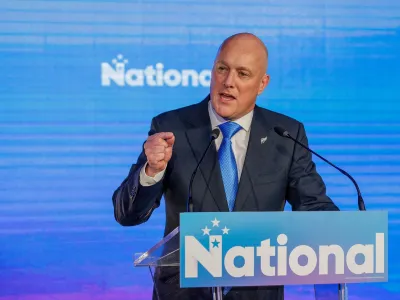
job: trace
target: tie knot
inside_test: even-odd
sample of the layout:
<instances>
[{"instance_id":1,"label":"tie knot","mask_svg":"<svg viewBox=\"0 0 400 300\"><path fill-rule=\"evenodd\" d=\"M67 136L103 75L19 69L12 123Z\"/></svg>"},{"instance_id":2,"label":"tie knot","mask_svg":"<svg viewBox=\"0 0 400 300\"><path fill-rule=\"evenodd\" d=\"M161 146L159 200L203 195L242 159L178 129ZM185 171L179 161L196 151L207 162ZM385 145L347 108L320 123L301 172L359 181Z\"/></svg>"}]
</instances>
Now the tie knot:
<instances>
[{"instance_id":1,"label":"tie knot","mask_svg":"<svg viewBox=\"0 0 400 300\"><path fill-rule=\"evenodd\" d=\"M227 122L220 125L219 126L219 127L223 135L223 138L230 139L242 128L240 125L234 122Z\"/></svg>"}]
</instances>

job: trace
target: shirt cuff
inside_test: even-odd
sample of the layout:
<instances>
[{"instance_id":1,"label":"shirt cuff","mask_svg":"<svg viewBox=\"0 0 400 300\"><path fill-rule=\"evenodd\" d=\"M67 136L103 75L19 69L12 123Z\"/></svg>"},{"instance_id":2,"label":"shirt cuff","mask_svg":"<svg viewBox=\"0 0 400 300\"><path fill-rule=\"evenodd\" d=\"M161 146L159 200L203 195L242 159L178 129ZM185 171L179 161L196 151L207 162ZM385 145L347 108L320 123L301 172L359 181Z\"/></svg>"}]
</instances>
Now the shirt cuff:
<instances>
[{"instance_id":1,"label":"shirt cuff","mask_svg":"<svg viewBox=\"0 0 400 300\"><path fill-rule=\"evenodd\" d=\"M140 184L143 186L149 186L153 185L157 183L163 178L165 171L165 169L162 171L158 173L153 177L148 176L145 171L147 165L147 161L144 166L142 168L140 172Z\"/></svg>"}]
</instances>

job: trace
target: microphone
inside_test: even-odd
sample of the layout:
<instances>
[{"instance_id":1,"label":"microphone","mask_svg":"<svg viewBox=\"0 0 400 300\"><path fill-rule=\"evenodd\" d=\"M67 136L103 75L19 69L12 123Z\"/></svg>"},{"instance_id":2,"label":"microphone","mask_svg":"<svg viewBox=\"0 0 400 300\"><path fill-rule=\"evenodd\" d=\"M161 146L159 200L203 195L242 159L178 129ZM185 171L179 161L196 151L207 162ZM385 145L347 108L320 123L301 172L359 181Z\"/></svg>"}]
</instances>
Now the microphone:
<instances>
[{"instance_id":1,"label":"microphone","mask_svg":"<svg viewBox=\"0 0 400 300\"><path fill-rule=\"evenodd\" d=\"M189 185L189 195L187 205L187 211L189 212L193 212L193 207L192 190L192 186L194 178L201 163L205 156L213 141L218 138L220 134L220 130L219 128L215 128L212 132L210 136L210 140L206 149L203 154L194 171L192 174Z\"/></svg>"},{"instance_id":2,"label":"microphone","mask_svg":"<svg viewBox=\"0 0 400 300\"><path fill-rule=\"evenodd\" d=\"M281 127L277 126L273 128L277 134L283 137L288 138L292 140L296 143L300 145L330 165L339 171L350 179L354 185L357 191L358 199L358 207L360 211L364 211L366 210L363 198L362 197L361 192L357 183L353 177L348 173L342 169L338 167L305 145L296 139L291 136L288 131Z\"/></svg>"}]
</instances>

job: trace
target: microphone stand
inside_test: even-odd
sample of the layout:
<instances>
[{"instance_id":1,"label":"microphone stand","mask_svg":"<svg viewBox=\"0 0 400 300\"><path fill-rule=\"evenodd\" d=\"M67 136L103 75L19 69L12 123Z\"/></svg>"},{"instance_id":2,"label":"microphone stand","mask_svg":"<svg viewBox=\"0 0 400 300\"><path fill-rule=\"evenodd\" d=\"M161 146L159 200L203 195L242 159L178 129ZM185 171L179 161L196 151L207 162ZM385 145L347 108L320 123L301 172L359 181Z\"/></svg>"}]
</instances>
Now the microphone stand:
<instances>
[{"instance_id":1,"label":"microphone stand","mask_svg":"<svg viewBox=\"0 0 400 300\"><path fill-rule=\"evenodd\" d=\"M217 128L212 131L212 132L210 141L207 147L197 165L193 173L192 174L189 185L188 199L187 204L187 212L193 212L194 210L193 206L192 191L192 187L195 176L200 165L205 156L213 141L218 138L220 132L221 131ZM212 287L212 294L213 300L222 300L223 296L222 287Z\"/></svg>"},{"instance_id":2,"label":"microphone stand","mask_svg":"<svg viewBox=\"0 0 400 300\"><path fill-rule=\"evenodd\" d=\"M296 139L291 136L288 131L282 128L277 126L278 127L274 127L275 132L279 135L290 139L318 157L339 171L344 175L350 179L354 185L357 191L358 199L358 207L360 211L366 211L365 204L358 185L354 178L348 173L342 169L338 167L317 153Z\"/></svg>"},{"instance_id":3,"label":"microphone stand","mask_svg":"<svg viewBox=\"0 0 400 300\"><path fill-rule=\"evenodd\" d=\"M332 163L311 149L302 143L293 138L289 133L287 137L295 142L299 144L318 157L339 171L350 179L354 185L357 191L358 201L358 207L360 211L364 211L366 210L363 198L361 194L361 192L357 183L353 177L348 173L342 169L336 166Z\"/></svg>"},{"instance_id":4,"label":"microphone stand","mask_svg":"<svg viewBox=\"0 0 400 300\"><path fill-rule=\"evenodd\" d=\"M200 165L205 156L213 141L219 137L220 132L221 131L217 128L213 130L210 137L210 140L206 149L203 154L194 171L192 174L189 185L188 199L187 202L187 212L193 212L193 206L192 191L192 187L195 176Z\"/></svg>"}]
</instances>

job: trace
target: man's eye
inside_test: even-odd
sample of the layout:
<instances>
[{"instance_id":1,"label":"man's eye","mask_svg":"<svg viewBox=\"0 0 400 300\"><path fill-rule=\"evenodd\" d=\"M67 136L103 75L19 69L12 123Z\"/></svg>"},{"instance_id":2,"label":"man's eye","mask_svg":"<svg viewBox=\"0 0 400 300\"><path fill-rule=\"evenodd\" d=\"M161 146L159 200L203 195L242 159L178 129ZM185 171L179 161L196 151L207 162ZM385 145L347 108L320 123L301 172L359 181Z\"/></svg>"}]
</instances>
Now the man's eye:
<instances>
[{"instance_id":1,"label":"man's eye","mask_svg":"<svg viewBox=\"0 0 400 300\"><path fill-rule=\"evenodd\" d=\"M226 67L222 66L220 66L219 65L218 70L226 70Z\"/></svg>"},{"instance_id":2,"label":"man's eye","mask_svg":"<svg viewBox=\"0 0 400 300\"><path fill-rule=\"evenodd\" d=\"M241 77L246 77L249 75L245 72L240 71L239 74Z\"/></svg>"}]
</instances>

